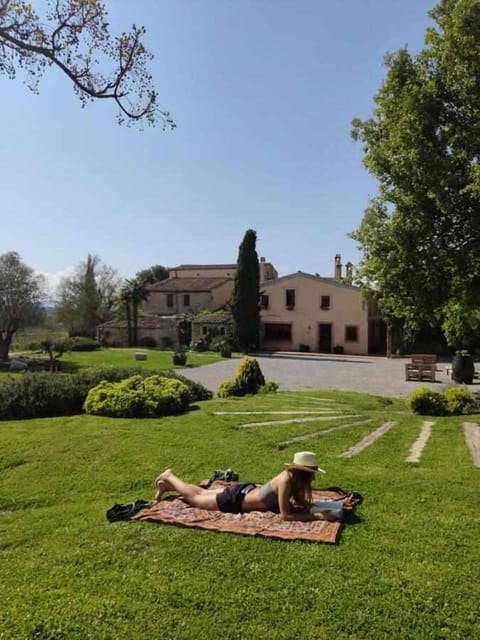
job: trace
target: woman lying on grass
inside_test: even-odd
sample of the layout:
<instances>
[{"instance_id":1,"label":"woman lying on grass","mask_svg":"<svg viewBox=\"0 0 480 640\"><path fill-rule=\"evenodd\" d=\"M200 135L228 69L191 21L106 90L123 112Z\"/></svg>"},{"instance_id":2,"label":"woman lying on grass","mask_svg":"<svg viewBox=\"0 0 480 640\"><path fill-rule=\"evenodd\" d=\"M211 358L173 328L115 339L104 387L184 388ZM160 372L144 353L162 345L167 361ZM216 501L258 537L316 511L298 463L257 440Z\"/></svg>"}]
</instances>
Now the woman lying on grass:
<instances>
[{"instance_id":1,"label":"woman lying on grass","mask_svg":"<svg viewBox=\"0 0 480 640\"><path fill-rule=\"evenodd\" d=\"M326 473L317 466L316 454L309 452L299 452L294 455L293 463L287 464L287 468L261 487L251 483L237 483L227 487L205 489L185 482L168 469L158 476L155 481L157 492L156 500L160 499L163 492L172 490L178 492L190 506L207 510L218 510L228 513L237 513L253 511L271 511L280 514L282 520L291 521L336 520L334 513L309 513L312 506L312 483L316 473Z\"/></svg>"}]
</instances>

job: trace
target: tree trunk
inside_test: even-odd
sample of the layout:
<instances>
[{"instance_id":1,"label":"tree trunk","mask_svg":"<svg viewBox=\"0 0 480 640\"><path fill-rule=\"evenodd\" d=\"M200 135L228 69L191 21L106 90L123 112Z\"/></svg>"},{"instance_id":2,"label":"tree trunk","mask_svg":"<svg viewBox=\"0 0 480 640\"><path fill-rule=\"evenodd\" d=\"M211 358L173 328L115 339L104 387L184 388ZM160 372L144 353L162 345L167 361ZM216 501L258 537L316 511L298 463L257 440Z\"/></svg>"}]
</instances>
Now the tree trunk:
<instances>
[{"instance_id":1,"label":"tree trunk","mask_svg":"<svg viewBox=\"0 0 480 640\"><path fill-rule=\"evenodd\" d=\"M127 301L125 304L126 315L127 329L127 342L129 347L132 346L132 330L131 311L129 302Z\"/></svg>"},{"instance_id":2,"label":"tree trunk","mask_svg":"<svg viewBox=\"0 0 480 640\"><path fill-rule=\"evenodd\" d=\"M0 340L0 361L9 361L9 352L14 332L7 331L1 333Z\"/></svg>"}]
</instances>

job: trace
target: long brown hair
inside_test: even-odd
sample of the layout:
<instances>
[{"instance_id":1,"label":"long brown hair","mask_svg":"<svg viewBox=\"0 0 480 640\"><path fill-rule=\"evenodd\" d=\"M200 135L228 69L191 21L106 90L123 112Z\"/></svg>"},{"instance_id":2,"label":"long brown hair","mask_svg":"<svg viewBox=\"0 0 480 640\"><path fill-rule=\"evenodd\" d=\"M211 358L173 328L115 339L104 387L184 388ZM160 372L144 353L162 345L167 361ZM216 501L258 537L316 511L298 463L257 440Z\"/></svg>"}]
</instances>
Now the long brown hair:
<instances>
[{"instance_id":1,"label":"long brown hair","mask_svg":"<svg viewBox=\"0 0 480 640\"><path fill-rule=\"evenodd\" d=\"M292 495L294 502L303 507L309 507L312 503L312 484L315 474L309 471L298 469L290 469L289 472L291 480Z\"/></svg>"}]
</instances>

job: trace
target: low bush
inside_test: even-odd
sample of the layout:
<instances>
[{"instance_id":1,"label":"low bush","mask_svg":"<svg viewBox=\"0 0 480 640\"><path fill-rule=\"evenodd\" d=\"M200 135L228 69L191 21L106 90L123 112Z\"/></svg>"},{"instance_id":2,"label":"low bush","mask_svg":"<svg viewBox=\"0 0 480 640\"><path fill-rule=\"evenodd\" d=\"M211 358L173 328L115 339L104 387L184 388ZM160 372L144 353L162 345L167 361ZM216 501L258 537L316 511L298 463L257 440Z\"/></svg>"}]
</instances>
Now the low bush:
<instances>
[{"instance_id":1,"label":"low bush","mask_svg":"<svg viewBox=\"0 0 480 640\"><path fill-rule=\"evenodd\" d=\"M274 393L278 391L279 385L273 380L266 380L265 384L259 389L258 393L266 394L267 393Z\"/></svg>"},{"instance_id":2,"label":"low bush","mask_svg":"<svg viewBox=\"0 0 480 640\"><path fill-rule=\"evenodd\" d=\"M239 385L236 379L228 379L221 383L218 389L217 394L219 398L226 398L232 396L242 396L246 394Z\"/></svg>"},{"instance_id":3,"label":"low bush","mask_svg":"<svg viewBox=\"0 0 480 640\"><path fill-rule=\"evenodd\" d=\"M85 413L110 417L137 418L159 417L178 414L183 412L188 408L190 397L188 387L180 381L158 375L143 378L139 374L118 382L111 383L104 380L89 391L84 404Z\"/></svg>"},{"instance_id":4,"label":"low bush","mask_svg":"<svg viewBox=\"0 0 480 640\"><path fill-rule=\"evenodd\" d=\"M406 403L408 408L415 413L422 415L440 416L444 415L448 415L448 411L447 400L445 396L439 392L433 391L425 387L421 387L413 391L407 398Z\"/></svg>"},{"instance_id":5,"label":"low bush","mask_svg":"<svg viewBox=\"0 0 480 640\"><path fill-rule=\"evenodd\" d=\"M173 364L176 366L185 366L186 364L187 359L187 355L185 351L182 350L178 350L174 352L173 357Z\"/></svg>"},{"instance_id":6,"label":"low bush","mask_svg":"<svg viewBox=\"0 0 480 640\"><path fill-rule=\"evenodd\" d=\"M75 336L67 339L63 341L56 342L55 346L59 348L63 351L70 351L85 352L94 351L102 348L101 343L91 338L83 337L79 336Z\"/></svg>"},{"instance_id":7,"label":"low bush","mask_svg":"<svg viewBox=\"0 0 480 640\"><path fill-rule=\"evenodd\" d=\"M208 350L209 350L209 341L205 339L201 338L191 343L190 348L195 351L200 352L204 352Z\"/></svg>"},{"instance_id":8,"label":"low bush","mask_svg":"<svg viewBox=\"0 0 480 640\"><path fill-rule=\"evenodd\" d=\"M467 412L473 409L475 405L475 402L471 394L465 389L458 387L451 387L444 392L444 396L446 399L448 411L451 415L459 415Z\"/></svg>"},{"instance_id":9,"label":"low bush","mask_svg":"<svg viewBox=\"0 0 480 640\"><path fill-rule=\"evenodd\" d=\"M4 374L0 379L0 420L7 420L46 417L51 417L81 413L83 405L89 390L97 385L103 380L110 382L118 382L134 375L145 377L156 375L183 383L188 389L190 402L196 402L211 399L212 393L200 384L171 371L164 371L158 372L137 368L120 368L110 367L86 369L78 373L56 373L36 372L12 375Z\"/></svg>"}]
</instances>

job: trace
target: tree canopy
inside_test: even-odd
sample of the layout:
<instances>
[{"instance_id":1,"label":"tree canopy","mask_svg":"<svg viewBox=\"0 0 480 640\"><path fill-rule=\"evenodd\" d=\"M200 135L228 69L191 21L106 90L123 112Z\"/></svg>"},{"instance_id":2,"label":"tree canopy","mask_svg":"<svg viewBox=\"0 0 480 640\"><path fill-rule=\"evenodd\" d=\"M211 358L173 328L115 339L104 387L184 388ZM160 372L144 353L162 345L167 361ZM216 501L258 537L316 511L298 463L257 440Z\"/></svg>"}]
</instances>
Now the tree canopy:
<instances>
[{"instance_id":1,"label":"tree canopy","mask_svg":"<svg viewBox=\"0 0 480 640\"><path fill-rule=\"evenodd\" d=\"M476 311L480 305L480 37L480 0L443 0L429 12L435 23L426 33L424 48L414 57L405 47L385 57L387 73L375 98L375 107L371 118L353 121L353 138L363 143L365 167L378 181L378 195L370 202L359 228L351 234L358 242L364 255L357 272L364 286L374 291L386 316L400 320L407 336L413 337L421 328L442 326L449 344L461 344L468 334L480 328L480 314Z\"/></svg>"},{"instance_id":2,"label":"tree canopy","mask_svg":"<svg viewBox=\"0 0 480 640\"><path fill-rule=\"evenodd\" d=\"M255 230L249 229L245 234L239 248L233 295L231 305L234 335L241 350L246 352L258 348L260 333L260 301L258 256L256 250L256 240L257 236Z\"/></svg>"},{"instance_id":3,"label":"tree canopy","mask_svg":"<svg viewBox=\"0 0 480 640\"><path fill-rule=\"evenodd\" d=\"M110 34L105 5L99 0L48 0L46 13L41 18L35 11L31 3L23 0L0 0L0 72L13 79L20 68L27 72L28 86L37 93L38 82L46 67L54 66L69 78L84 107L89 100L111 100L118 106L118 123L146 122L151 125L161 122L163 129L176 127L168 111L161 110L158 105L158 95L147 67L148 62L153 58L142 42L145 31L143 27L132 26L131 30L114 37Z\"/></svg>"},{"instance_id":4,"label":"tree canopy","mask_svg":"<svg viewBox=\"0 0 480 640\"><path fill-rule=\"evenodd\" d=\"M120 280L115 269L103 263L99 257L88 254L86 261L79 265L74 276L65 279L61 282L57 295L58 300L57 315L59 321L63 322L71 336L79 335L93 338L96 334L96 327L100 324L113 318L114 310L117 300Z\"/></svg>"},{"instance_id":5,"label":"tree canopy","mask_svg":"<svg viewBox=\"0 0 480 640\"><path fill-rule=\"evenodd\" d=\"M157 264L150 267L146 269L141 270L137 272L135 278L140 282L151 284L167 279L169 276L169 269L162 265Z\"/></svg>"},{"instance_id":6,"label":"tree canopy","mask_svg":"<svg viewBox=\"0 0 480 640\"><path fill-rule=\"evenodd\" d=\"M41 303L44 297L43 282L42 277L34 274L33 270L24 263L16 252L9 252L0 256L0 360L8 360L9 351L14 334L23 326L31 324L41 316Z\"/></svg>"}]
</instances>

